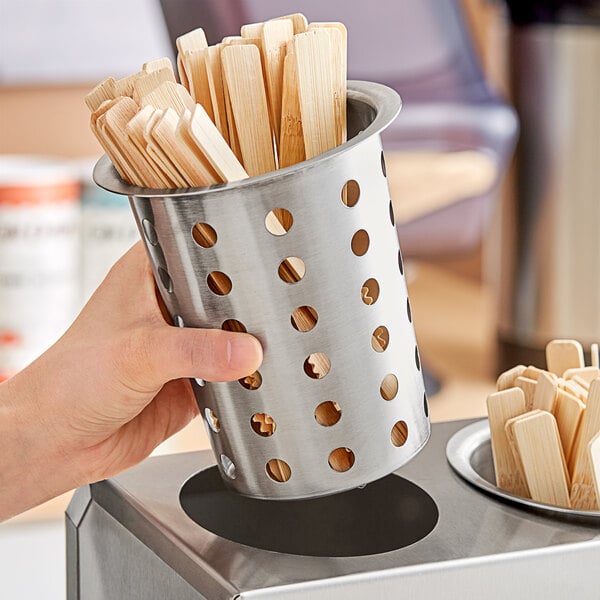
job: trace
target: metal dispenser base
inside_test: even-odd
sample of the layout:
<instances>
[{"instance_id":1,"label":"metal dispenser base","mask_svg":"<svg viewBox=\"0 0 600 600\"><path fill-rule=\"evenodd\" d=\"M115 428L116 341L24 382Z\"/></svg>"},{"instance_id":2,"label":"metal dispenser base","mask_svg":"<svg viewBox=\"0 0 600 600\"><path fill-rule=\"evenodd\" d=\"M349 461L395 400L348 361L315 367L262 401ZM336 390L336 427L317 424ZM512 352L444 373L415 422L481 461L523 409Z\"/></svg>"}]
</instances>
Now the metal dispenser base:
<instances>
[{"instance_id":1,"label":"metal dispenser base","mask_svg":"<svg viewBox=\"0 0 600 600\"><path fill-rule=\"evenodd\" d=\"M327 509L347 516L337 520L340 548L328 538L324 547L317 539L314 548L331 547L339 557L301 555L260 549L226 539L197 524L181 507L182 490L187 512L194 513L194 494L205 494L206 518L203 508L192 515L213 529L221 527L229 537L250 540L253 527L273 529L267 539L293 543L301 535L310 550L311 536L327 536L327 518L313 530L303 507L294 507L293 502L311 503L317 500L275 502L277 510L263 512L261 522L251 522L257 515L245 502L266 502L225 496L217 481L205 469L215 464L210 451L153 458L116 478L78 489L66 513L68 600L144 599L213 600L275 598L279 599L346 600L354 598L429 599L438 597L467 599L597 599L600 595L600 528L584 523L561 520L533 513L489 497L462 481L446 462L446 443L468 420L433 425L430 443L414 460L389 477L352 492L353 497L332 496L318 501L328 501ZM344 541L365 538L365 551L373 551L373 541L381 536L395 549L383 553L357 556L356 546L345 552ZM400 530L407 513L418 525L404 535ZM249 510L248 515L231 513L232 524L227 531L226 512ZM284 514L287 506L290 510L287 520L279 521L276 513ZM358 513L344 513L345 506L359 506ZM390 517L389 537L382 525ZM361 536L350 535L354 528L362 529ZM360 505L361 493L371 495ZM403 509L394 511L394 498ZM304 549L290 546L289 553ZM373 537L366 534L373 526Z\"/></svg>"}]
</instances>

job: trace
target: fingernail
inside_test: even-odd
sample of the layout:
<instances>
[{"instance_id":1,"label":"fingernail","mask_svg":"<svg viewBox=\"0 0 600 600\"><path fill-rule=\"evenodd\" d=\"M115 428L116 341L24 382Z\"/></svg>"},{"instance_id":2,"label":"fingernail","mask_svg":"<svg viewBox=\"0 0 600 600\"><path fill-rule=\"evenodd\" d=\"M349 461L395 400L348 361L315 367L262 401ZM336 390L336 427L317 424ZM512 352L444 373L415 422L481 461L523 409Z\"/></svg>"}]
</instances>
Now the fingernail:
<instances>
[{"instance_id":1,"label":"fingernail","mask_svg":"<svg viewBox=\"0 0 600 600\"><path fill-rule=\"evenodd\" d=\"M262 350L259 343L254 337L244 334L236 334L231 336L227 343L227 359L229 368L236 371L251 372L257 368L262 358Z\"/></svg>"}]
</instances>

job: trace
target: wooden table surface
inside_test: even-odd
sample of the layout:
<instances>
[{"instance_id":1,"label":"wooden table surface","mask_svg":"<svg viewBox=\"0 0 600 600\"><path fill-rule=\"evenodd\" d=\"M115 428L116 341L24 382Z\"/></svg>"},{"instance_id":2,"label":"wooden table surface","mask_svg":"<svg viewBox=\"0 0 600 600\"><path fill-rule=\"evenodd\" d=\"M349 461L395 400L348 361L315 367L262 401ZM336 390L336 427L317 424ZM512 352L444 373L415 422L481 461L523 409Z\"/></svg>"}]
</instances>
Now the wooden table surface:
<instances>
[{"instance_id":1,"label":"wooden table surface","mask_svg":"<svg viewBox=\"0 0 600 600\"><path fill-rule=\"evenodd\" d=\"M461 275L439 265L409 262L406 271L414 323L423 364L427 370L442 381L442 389L430 399L430 418L435 422L481 416L485 413L485 398L494 388L494 320L492 294L474 278ZM210 447L201 421L197 419L181 432L166 442L158 450L159 454L206 449ZM9 523L28 522L61 518L72 494L68 493L43 505L12 519Z\"/></svg>"}]
</instances>

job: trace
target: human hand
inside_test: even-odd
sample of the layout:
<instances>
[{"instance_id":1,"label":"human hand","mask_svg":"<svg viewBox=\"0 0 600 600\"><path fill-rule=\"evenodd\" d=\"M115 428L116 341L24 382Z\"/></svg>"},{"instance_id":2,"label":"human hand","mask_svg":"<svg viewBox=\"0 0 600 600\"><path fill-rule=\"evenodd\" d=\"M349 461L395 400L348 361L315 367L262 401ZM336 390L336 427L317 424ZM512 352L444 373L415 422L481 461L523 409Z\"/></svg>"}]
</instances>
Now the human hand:
<instances>
[{"instance_id":1,"label":"human hand","mask_svg":"<svg viewBox=\"0 0 600 600\"><path fill-rule=\"evenodd\" d=\"M238 379L257 370L262 360L262 348L251 335L218 330L179 328L167 324L162 316L150 267L141 243L137 243L114 267L64 336L28 367L0 386L0 520L80 485L109 477L141 461L161 442L184 427L198 412L188 378L200 378L210 381L225 381Z\"/></svg>"}]
</instances>

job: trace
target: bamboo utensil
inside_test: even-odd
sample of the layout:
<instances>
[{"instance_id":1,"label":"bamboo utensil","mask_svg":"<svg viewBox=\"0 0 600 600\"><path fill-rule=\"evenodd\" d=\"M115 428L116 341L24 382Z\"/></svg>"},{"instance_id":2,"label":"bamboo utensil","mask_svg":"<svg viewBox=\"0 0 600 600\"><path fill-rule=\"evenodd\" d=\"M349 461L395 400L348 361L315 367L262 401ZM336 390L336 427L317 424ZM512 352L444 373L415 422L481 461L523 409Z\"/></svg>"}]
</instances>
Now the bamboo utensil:
<instances>
[{"instance_id":1,"label":"bamboo utensil","mask_svg":"<svg viewBox=\"0 0 600 600\"><path fill-rule=\"evenodd\" d=\"M201 150L223 181L235 181L249 177L223 137L219 136L219 132L201 105L197 105L189 118L184 118L185 127L197 146Z\"/></svg>"},{"instance_id":2,"label":"bamboo utensil","mask_svg":"<svg viewBox=\"0 0 600 600\"><path fill-rule=\"evenodd\" d=\"M524 475L532 499L538 501L565 507L570 507L569 490L569 479L564 456L555 419L550 413L543 411L534 411L515 418L507 425L510 429L523 466Z\"/></svg>"},{"instance_id":3,"label":"bamboo utensil","mask_svg":"<svg viewBox=\"0 0 600 600\"><path fill-rule=\"evenodd\" d=\"M509 388L514 387L516 378L522 375L526 368L524 365L517 365L509 370L500 374L497 380L496 385L497 391L501 391Z\"/></svg>"},{"instance_id":4,"label":"bamboo utensil","mask_svg":"<svg viewBox=\"0 0 600 600\"><path fill-rule=\"evenodd\" d=\"M203 185L257 175L294 164L333 148L346 140L346 30L342 23L308 23L304 15L297 13L243 26L240 36L229 36L214 46L208 46L203 29L198 28L177 38L177 68L181 84L177 82L171 61L165 57L145 62L140 71L118 80L107 78L86 95L85 101L92 113L91 126L123 179L140 186L161 188ZM127 98L107 117L108 113L121 99ZM309 126L303 127L306 118Z\"/></svg>"},{"instance_id":5,"label":"bamboo utensil","mask_svg":"<svg viewBox=\"0 0 600 600\"><path fill-rule=\"evenodd\" d=\"M289 42L287 46L287 53L284 60L282 100L279 153L279 167L284 168L302 161L306 158L299 98L298 91L298 80L296 64L293 47L293 43Z\"/></svg>"},{"instance_id":6,"label":"bamboo utensil","mask_svg":"<svg viewBox=\"0 0 600 600\"><path fill-rule=\"evenodd\" d=\"M546 347L546 360L548 370L561 377L567 369L582 368L585 366L582 344L575 340L552 340Z\"/></svg>"},{"instance_id":7,"label":"bamboo utensil","mask_svg":"<svg viewBox=\"0 0 600 600\"><path fill-rule=\"evenodd\" d=\"M563 448L566 459L569 463L570 460L577 432L582 415L585 409L584 403L580 400L562 389L558 389L555 405L553 413L556 419Z\"/></svg>"},{"instance_id":8,"label":"bamboo utensil","mask_svg":"<svg viewBox=\"0 0 600 600\"><path fill-rule=\"evenodd\" d=\"M589 452L589 459L592 467L595 489L597 499L600 499L600 432L598 432L590 442L588 446Z\"/></svg>"},{"instance_id":9,"label":"bamboo utensil","mask_svg":"<svg viewBox=\"0 0 600 600\"><path fill-rule=\"evenodd\" d=\"M302 121L306 158L309 159L335 147L336 143L335 76L333 65L329 62L323 61L323 56L332 56L332 41L337 37L337 42L341 45L341 34L337 31L330 32L323 29L315 29L294 36L294 54L296 61L300 107Z\"/></svg>"},{"instance_id":10,"label":"bamboo utensil","mask_svg":"<svg viewBox=\"0 0 600 600\"><path fill-rule=\"evenodd\" d=\"M509 389L490 394L487 399L487 408L491 434L493 459L497 485L508 492L522 496L528 496L529 494L521 467L515 459L505 429L505 422L525 412L525 398L522 390L518 388Z\"/></svg>"},{"instance_id":11,"label":"bamboo utensil","mask_svg":"<svg viewBox=\"0 0 600 600\"><path fill-rule=\"evenodd\" d=\"M291 20L284 19L265 22L261 32L262 51L265 68L269 112L276 143L279 147L282 108L283 79L287 44L293 38L294 28Z\"/></svg>"},{"instance_id":12,"label":"bamboo utensil","mask_svg":"<svg viewBox=\"0 0 600 600\"><path fill-rule=\"evenodd\" d=\"M547 363L552 372L532 366L519 365L501 374L497 381L497 392L488 397L488 413L494 465L498 487L515 494L541 501L582 510L599 510L600 506L594 477L600 444L596 439L600 434L600 370L594 366L584 366L582 345L574 340L553 340L546 348ZM519 478L523 477L524 487L514 487Z\"/></svg>"},{"instance_id":13,"label":"bamboo utensil","mask_svg":"<svg viewBox=\"0 0 600 600\"><path fill-rule=\"evenodd\" d=\"M222 49L223 72L227 86L245 170L251 177L275 170L275 163L266 94L259 50L253 45L229 45Z\"/></svg>"},{"instance_id":14,"label":"bamboo utensil","mask_svg":"<svg viewBox=\"0 0 600 600\"><path fill-rule=\"evenodd\" d=\"M593 466L590 460L588 447L591 441L600 430L600 379L596 379L590 386L590 392L574 448L573 482L571 492L571 503L575 508L591 510L600 510L599 500L595 490L593 476Z\"/></svg>"},{"instance_id":15,"label":"bamboo utensil","mask_svg":"<svg viewBox=\"0 0 600 600\"><path fill-rule=\"evenodd\" d=\"M548 374L549 373L541 372L537 381L532 403L532 408L537 409L544 410L548 412L553 412L557 394L558 385L555 379Z\"/></svg>"}]
</instances>

